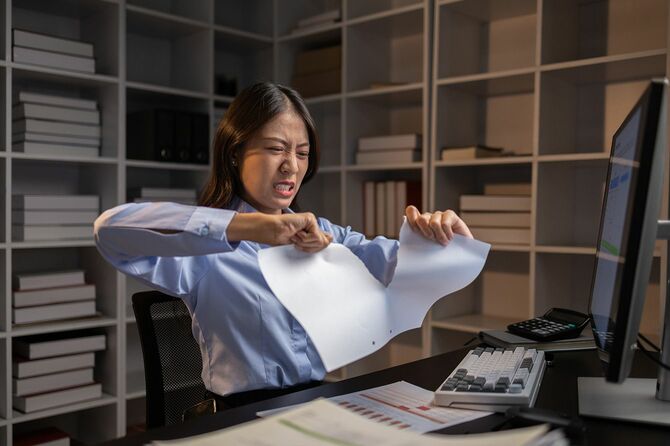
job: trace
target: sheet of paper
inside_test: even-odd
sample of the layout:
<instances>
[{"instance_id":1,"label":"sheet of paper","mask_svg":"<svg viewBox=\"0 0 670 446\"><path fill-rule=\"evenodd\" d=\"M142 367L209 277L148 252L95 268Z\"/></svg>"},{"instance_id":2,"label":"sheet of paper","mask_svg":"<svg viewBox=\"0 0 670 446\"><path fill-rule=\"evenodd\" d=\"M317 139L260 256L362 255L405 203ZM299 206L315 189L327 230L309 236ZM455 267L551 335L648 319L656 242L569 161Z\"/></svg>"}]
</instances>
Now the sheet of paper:
<instances>
[{"instance_id":1,"label":"sheet of paper","mask_svg":"<svg viewBox=\"0 0 670 446\"><path fill-rule=\"evenodd\" d=\"M387 385L339 396L329 398L330 401L363 417L381 424L419 433L423 433L441 429L489 415L491 412L447 408L433 405L433 392L403 381L399 381ZM287 407L258 412L256 416L267 417L301 405Z\"/></svg>"},{"instance_id":2,"label":"sheet of paper","mask_svg":"<svg viewBox=\"0 0 670 446\"><path fill-rule=\"evenodd\" d=\"M387 289L371 275L361 260L342 244L332 244L322 251L312 254L303 253L291 245L268 248L259 252L259 262L264 277L275 295L306 330L320 355L326 369L331 371L375 352L395 336L407 330L420 327L429 309L437 300L466 286L476 278L483 268L490 245L458 235L445 247L417 236L405 222L401 228L398 261L392 281Z\"/></svg>"},{"instance_id":3,"label":"sheet of paper","mask_svg":"<svg viewBox=\"0 0 670 446\"><path fill-rule=\"evenodd\" d=\"M326 400L320 399L294 409L261 420L257 420L227 429L185 439L168 441L157 441L152 444L160 446L180 446L184 445L205 446L233 445L244 446L273 446L280 445L303 446L321 445L360 446L377 446L381 445L396 446L488 446L494 444L498 446L515 446L524 445L544 435L549 427L544 425L493 433L456 436L425 434L399 430L361 417Z\"/></svg>"}]
</instances>

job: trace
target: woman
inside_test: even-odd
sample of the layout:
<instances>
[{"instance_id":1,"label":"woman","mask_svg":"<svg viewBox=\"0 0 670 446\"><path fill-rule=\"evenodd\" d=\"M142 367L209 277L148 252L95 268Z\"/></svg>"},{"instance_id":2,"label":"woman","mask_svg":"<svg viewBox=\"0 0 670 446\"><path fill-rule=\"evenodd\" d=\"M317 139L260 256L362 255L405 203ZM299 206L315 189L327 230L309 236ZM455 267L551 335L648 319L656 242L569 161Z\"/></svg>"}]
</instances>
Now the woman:
<instances>
[{"instance_id":1,"label":"woman","mask_svg":"<svg viewBox=\"0 0 670 446\"><path fill-rule=\"evenodd\" d=\"M398 242L379 236L370 242L361 234L306 213L294 213L289 208L302 184L313 177L318 168L319 150L314 124L300 96L293 89L269 83L258 83L242 91L233 102L219 125L215 139L212 172L197 207L166 203L123 204L105 212L95 221L95 238L100 253L120 271L168 294L182 298L192 315L192 332L200 345L203 361L203 381L224 408L279 395L318 383L325 375L324 366L305 331L272 294L261 273L257 258L259 250L270 245L292 244L305 252L316 252L335 242L347 246L361 259L376 278L387 285L395 267ZM406 212L411 228L429 238L445 245L457 233L472 237L467 227L452 211L421 214L411 205Z\"/></svg>"}]
</instances>

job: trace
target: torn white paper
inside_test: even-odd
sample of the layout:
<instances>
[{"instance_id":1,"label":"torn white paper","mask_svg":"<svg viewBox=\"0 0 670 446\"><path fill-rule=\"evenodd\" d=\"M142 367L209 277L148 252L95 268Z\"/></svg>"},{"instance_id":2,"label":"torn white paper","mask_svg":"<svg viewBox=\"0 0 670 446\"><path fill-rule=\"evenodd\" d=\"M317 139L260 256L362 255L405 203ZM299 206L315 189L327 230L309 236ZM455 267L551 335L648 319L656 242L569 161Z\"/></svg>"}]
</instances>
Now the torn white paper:
<instances>
[{"instance_id":1,"label":"torn white paper","mask_svg":"<svg viewBox=\"0 0 670 446\"><path fill-rule=\"evenodd\" d=\"M342 244L332 244L316 254L303 253L291 245L269 248L259 252L259 261L262 272L273 293L306 330L315 346L327 370L331 371L375 352L395 336L407 330L420 327L429 309L437 300L466 286L479 276L491 245L457 235L446 247L416 235L405 222L400 230L400 244L397 266L392 280L387 289L371 275L361 260Z\"/></svg>"}]
</instances>

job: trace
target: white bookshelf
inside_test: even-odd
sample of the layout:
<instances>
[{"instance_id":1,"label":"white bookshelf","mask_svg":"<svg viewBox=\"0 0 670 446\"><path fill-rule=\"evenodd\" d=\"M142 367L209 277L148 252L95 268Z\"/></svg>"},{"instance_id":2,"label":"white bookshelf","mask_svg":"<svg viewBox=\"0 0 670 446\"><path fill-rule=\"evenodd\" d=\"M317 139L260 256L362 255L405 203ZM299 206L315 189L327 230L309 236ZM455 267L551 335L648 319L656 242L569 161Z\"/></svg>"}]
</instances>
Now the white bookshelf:
<instances>
[{"instance_id":1,"label":"white bookshelf","mask_svg":"<svg viewBox=\"0 0 670 446\"><path fill-rule=\"evenodd\" d=\"M668 72L668 7L664 0L250 0L30 0L4 0L0 49L1 115L0 180L0 286L6 298L0 309L0 409L0 445L10 445L17 434L54 424L83 442L96 442L124 435L144 419L144 377L140 345L129 297L145 287L113 270L98 256L93 241L14 242L11 238L11 195L31 192L98 194L102 210L127 201L127 190L137 187L200 187L208 174L208 166L127 159L126 152L126 113L164 107L209 114L214 127L214 110L227 107L235 94L217 90L217 79L235 77L238 90L255 81L269 79L290 85L295 57L301 51L337 44L342 46L341 86L336 92L305 99L316 121L323 149L320 173L300 193L301 208L362 231L362 186L365 181L421 180L423 209L457 208L459 195L481 193L485 183L529 181L532 185L532 237L529 245L494 245L484 272L472 286L436 304L421 328L401 335L375 354L329 375L329 379L345 378L459 347L482 329L500 328L558 305L585 309L589 290L601 190L611 135L648 78ZM80 330L107 334L108 350L96 354L96 379L103 384L103 398L29 414L15 412L11 403L11 341L19 336ZM102 111L103 135L100 159L34 156L11 152L11 92L28 87L34 90L97 100ZM97 283L99 318L21 327L11 326L11 278L14 273L61 267L85 268L89 279ZM95 43L97 73L86 74L16 63L11 61L13 27ZM422 162L394 165L355 165L358 137L421 132L423 136ZM654 336L659 329L667 259L661 250L654 261L642 330ZM475 144L502 145L519 153L516 157L440 162L440 147ZM296 31L297 21L339 7L341 19L335 23Z\"/></svg>"}]
</instances>

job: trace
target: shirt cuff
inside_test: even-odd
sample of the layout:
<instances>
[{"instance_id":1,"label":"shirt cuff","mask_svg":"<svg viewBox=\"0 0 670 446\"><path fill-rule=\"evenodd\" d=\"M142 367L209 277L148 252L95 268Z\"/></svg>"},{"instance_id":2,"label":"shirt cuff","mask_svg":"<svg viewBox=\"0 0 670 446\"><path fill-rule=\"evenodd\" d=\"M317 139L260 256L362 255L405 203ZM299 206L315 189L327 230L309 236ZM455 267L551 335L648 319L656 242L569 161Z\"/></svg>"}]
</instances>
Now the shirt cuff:
<instances>
[{"instance_id":1,"label":"shirt cuff","mask_svg":"<svg viewBox=\"0 0 670 446\"><path fill-rule=\"evenodd\" d=\"M197 235L201 237L205 237L223 242L231 252L237 247L238 243L230 244L227 238L227 229L232 219L236 215L237 211L219 209L206 207L196 207L183 231Z\"/></svg>"}]
</instances>

